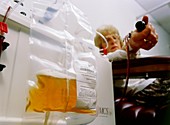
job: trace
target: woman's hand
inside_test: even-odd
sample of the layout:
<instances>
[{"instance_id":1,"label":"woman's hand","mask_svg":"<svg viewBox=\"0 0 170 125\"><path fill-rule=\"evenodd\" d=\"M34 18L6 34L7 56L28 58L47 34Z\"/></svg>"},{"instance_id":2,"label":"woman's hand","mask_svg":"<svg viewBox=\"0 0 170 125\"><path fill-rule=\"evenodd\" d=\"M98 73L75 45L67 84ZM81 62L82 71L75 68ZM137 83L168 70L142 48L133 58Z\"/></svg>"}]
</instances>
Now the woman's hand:
<instances>
[{"instance_id":1,"label":"woman's hand","mask_svg":"<svg viewBox=\"0 0 170 125\"><path fill-rule=\"evenodd\" d=\"M137 50L136 51L140 49L141 48L147 50L149 50L155 46L158 41L158 34L156 32L154 26L149 23L148 22L148 17L146 16L144 16L142 20L143 21L145 22L146 26L144 30L140 32L139 32L136 30L132 32L131 37L131 41L130 39L129 43L133 50Z\"/></svg>"}]
</instances>

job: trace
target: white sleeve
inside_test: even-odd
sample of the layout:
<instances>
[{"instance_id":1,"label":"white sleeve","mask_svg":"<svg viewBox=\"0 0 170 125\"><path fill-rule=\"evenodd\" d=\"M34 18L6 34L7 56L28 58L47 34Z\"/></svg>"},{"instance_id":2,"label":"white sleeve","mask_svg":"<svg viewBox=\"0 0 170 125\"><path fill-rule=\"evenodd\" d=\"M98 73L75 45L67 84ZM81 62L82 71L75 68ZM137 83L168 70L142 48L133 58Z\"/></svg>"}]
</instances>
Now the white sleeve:
<instances>
[{"instance_id":1,"label":"white sleeve","mask_svg":"<svg viewBox=\"0 0 170 125\"><path fill-rule=\"evenodd\" d=\"M116 50L115 52L111 52L106 55L103 56L107 57L110 61L116 61L120 60L125 59L127 58L127 54L125 50Z\"/></svg>"}]
</instances>

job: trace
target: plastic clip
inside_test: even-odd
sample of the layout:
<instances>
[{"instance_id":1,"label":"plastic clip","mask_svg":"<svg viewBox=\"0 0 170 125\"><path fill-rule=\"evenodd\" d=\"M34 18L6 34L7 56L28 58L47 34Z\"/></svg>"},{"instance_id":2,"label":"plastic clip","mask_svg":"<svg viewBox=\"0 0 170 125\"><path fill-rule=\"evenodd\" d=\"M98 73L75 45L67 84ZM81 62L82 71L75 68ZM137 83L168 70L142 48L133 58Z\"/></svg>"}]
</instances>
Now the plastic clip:
<instances>
[{"instance_id":1,"label":"plastic clip","mask_svg":"<svg viewBox=\"0 0 170 125\"><path fill-rule=\"evenodd\" d=\"M0 22L0 29L1 33L8 33L8 27L6 23L2 22Z\"/></svg>"}]
</instances>

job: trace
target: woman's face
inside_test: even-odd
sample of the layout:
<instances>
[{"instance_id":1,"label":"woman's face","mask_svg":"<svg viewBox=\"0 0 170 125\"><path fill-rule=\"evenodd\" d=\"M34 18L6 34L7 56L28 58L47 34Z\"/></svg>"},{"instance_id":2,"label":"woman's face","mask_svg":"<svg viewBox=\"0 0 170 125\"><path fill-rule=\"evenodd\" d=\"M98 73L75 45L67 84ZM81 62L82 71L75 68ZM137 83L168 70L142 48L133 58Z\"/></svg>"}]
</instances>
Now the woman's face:
<instances>
[{"instance_id":1,"label":"woman's face","mask_svg":"<svg viewBox=\"0 0 170 125\"><path fill-rule=\"evenodd\" d=\"M108 43L107 53L117 51L115 50L121 49L121 45L120 36L116 34L109 34L111 35L106 35L105 37ZM106 47L106 43L103 43L102 47L103 46L104 49Z\"/></svg>"}]
</instances>

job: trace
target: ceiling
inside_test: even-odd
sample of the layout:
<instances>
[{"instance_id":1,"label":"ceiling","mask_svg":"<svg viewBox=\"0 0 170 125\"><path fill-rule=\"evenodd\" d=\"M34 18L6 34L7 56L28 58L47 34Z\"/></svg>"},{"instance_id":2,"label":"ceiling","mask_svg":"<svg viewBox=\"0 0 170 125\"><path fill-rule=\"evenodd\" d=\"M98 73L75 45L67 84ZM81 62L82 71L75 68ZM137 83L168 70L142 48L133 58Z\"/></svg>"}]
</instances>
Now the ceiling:
<instances>
[{"instance_id":1,"label":"ceiling","mask_svg":"<svg viewBox=\"0 0 170 125\"><path fill-rule=\"evenodd\" d=\"M165 31L170 34L170 0L136 0L136 2L140 5L147 11L146 14L148 14L152 15L152 16ZM145 15L144 13L143 15Z\"/></svg>"}]
</instances>

